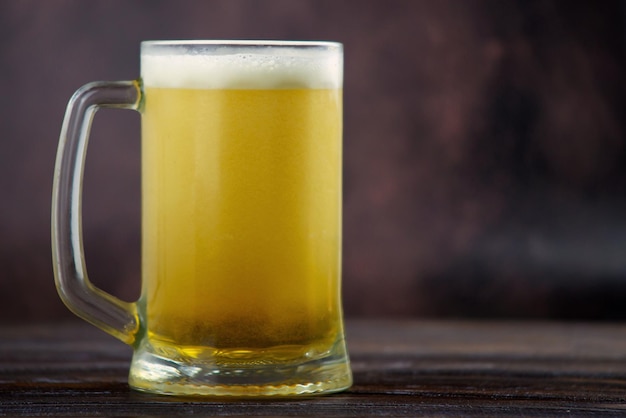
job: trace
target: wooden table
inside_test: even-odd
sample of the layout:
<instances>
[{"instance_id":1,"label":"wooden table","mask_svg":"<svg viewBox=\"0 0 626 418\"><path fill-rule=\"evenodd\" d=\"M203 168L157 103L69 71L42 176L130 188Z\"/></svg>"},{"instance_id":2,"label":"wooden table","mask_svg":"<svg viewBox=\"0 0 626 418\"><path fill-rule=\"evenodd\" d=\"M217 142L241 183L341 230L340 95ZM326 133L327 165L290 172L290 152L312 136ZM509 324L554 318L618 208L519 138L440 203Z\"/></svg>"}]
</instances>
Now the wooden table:
<instances>
[{"instance_id":1,"label":"wooden table","mask_svg":"<svg viewBox=\"0 0 626 418\"><path fill-rule=\"evenodd\" d=\"M130 390L126 382L131 352L129 348L98 330L80 322L52 325L0 326L0 416L132 416L194 414L234 416L365 416L369 415L416 416L527 415L531 416L584 415L626 416L626 325L592 323L437 321L361 321L347 321L347 334L356 384L349 391L336 395L285 400L202 400L147 395Z\"/></svg>"}]
</instances>

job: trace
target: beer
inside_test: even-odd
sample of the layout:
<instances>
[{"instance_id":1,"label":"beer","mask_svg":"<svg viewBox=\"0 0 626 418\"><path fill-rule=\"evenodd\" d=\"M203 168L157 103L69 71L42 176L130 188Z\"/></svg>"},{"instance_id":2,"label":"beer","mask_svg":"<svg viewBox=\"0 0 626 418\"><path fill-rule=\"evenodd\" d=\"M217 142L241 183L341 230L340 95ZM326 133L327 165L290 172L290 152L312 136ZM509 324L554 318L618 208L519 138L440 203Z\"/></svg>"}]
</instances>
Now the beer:
<instances>
[{"instance_id":1,"label":"beer","mask_svg":"<svg viewBox=\"0 0 626 418\"><path fill-rule=\"evenodd\" d=\"M167 56L154 62L143 60L145 101L142 113L142 297L140 301L147 340L155 350L174 350L182 356L236 364L269 364L326 355L342 334L339 293L341 241L341 178L342 92L336 74L324 80L319 71L307 72L307 67L273 61L264 74L222 64L214 68L198 59L169 70L177 72L168 78Z\"/></svg>"}]
</instances>

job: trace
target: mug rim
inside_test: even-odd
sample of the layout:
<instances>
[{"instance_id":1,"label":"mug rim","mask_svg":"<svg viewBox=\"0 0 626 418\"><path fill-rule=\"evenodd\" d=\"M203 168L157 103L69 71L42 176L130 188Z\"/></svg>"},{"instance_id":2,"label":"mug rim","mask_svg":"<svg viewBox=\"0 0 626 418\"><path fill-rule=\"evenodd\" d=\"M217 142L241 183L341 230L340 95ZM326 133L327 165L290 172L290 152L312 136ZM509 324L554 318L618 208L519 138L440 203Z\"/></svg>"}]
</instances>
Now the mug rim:
<instances>
[{"instance_id":1,"label":"mug rim","mask_svg":"<svg viewBox=\"0 0 626 418\"><path fill-rule=\"evenodd\" d=\"M232 39L218 40L200 39L196 40L190 39L184 39L182 40L145 40L140 42L142 47L160 46L169 47L201 47L205 46L212 47L238 47L238 46L250 48L251 47L273 47L306 48L317 48L321 47L330 48L343 48L343 44L339 42L335 41L299 40L266 40Z\"/></svg>"}]
</instances>

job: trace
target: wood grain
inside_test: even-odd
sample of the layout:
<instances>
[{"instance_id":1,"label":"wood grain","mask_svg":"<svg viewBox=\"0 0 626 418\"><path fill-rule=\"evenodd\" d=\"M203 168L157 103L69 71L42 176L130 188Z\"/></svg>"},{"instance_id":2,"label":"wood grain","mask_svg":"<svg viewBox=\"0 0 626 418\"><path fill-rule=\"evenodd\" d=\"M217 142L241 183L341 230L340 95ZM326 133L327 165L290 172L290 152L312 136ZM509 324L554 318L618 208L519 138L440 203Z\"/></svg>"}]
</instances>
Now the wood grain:
<instances>
[{"instance_id":1,"label":"wood grain","mask_svg":"<svg viewBox=\"0 0 626 418\"><path fill-rule=\"evenodd\" d=\"M0 416L156 416L192 414L230 416L385 416L435 416L510 415L553 416L561 414L615 416L626 412L626 326L618 324L527 322L387 321L349 321L346 328L356 384L348 391L332 396L274 400L236 400L162 397L135 392L125 382L132 350L98 330L81 323L0 327Z\"/></svg>"}]
</instances>

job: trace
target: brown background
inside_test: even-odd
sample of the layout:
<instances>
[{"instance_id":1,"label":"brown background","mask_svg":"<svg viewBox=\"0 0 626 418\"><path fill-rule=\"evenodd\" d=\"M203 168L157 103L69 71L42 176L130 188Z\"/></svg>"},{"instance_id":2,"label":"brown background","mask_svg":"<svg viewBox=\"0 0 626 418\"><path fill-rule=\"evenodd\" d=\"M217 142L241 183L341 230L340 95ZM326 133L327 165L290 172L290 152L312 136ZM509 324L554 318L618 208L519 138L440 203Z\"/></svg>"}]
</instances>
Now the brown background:
<instances>
[{"instance_id":1,"label":"brown background","mask_svg":"<svg viewBox=\"0 0 626 418\"><path fill-rule=\"evenodd\" d=\"M374 0L56 1L0 0L0 321L61 319L72 317L56 296L51 268L49 218L53 164L64 108L71 93L87 81L136 78L140 40L202 38L327 39L345 43L345 90L344 297L347 316L488 317L521 317L607 319L626 319L626 3L622 1L456 1ZM88 154L84 208L85 244L90 275L95 284L128 300L136 299L139 287L139 115L133 112L101 111L97 116Z\"/></svg>"}]
</instances>

